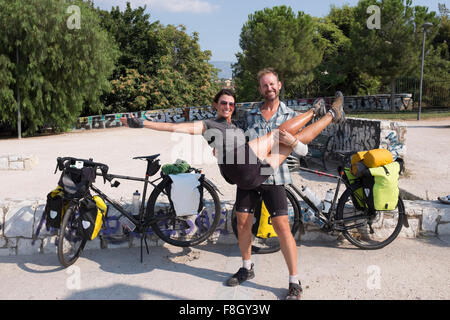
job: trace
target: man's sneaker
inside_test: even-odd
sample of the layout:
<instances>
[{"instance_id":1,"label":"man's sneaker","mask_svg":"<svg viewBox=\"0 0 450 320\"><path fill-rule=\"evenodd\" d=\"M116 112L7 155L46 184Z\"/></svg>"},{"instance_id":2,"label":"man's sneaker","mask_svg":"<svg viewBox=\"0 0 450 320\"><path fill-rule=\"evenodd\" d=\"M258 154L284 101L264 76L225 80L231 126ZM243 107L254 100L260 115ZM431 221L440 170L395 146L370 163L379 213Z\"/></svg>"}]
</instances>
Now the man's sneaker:
<instances>
[{"instance_id":1,"label":"man's sneaker","mask_svg":"<svg viewBox=\"0 0 450 320\"><path fill-rule=\"evenodd\" d=\"M311 109L313 109L314 113L314 117L317 118L321 117L325 115L327 111L326 108L325 100L323 98L319 98L314 101Z\"/></svg>"},{"instance_id":2,"label":"man's sneaker","mask_svg":"<svg viewBox=\"0 0 450 320\"><path fill-rule=\"evenodd\" d=\"M254 273L254 269L253 268L254 264L252 262L251 269L249 270L243 267L239 269L237 273L233 275L229 280L228 278L227 285L230 286L236 286L247 280L253 279L255 275Z\"/></svg>"},{"instance_id":3,"label":"man's sneaker","mask_svg":"<svg viewBox=\"0 0 450 320\"><path fill-rule=\"evenodd\" d=\"M342 93L343 92L337 91L335 95L335 99L330 110L328 111L332 113L333 119L333 123L341 124L345 122L346 121L344 109L343 111L344 99L344 97Z\"/></svg>"},{"instance_id":4,"label":"man's sneaker","mask_svg":"<svg viewBox=\"0 0 450 320\"><path fill-rule=\"evenodd\" d=\"M300 280L298 284L294 283L289 283L289 289L288 293L286 297L286 300L299 300L301 299L301 295L303 291L301 285Z\"/></svg>"}]
</instances>

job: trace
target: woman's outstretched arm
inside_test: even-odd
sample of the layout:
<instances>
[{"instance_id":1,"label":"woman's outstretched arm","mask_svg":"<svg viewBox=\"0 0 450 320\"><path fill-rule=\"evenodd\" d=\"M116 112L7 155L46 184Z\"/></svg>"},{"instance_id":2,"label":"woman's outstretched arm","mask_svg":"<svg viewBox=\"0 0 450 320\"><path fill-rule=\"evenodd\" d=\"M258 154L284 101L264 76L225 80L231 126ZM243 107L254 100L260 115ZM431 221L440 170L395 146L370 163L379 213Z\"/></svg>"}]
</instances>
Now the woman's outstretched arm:
<instances>
[{"instance_id":1,"label":"woman's outstretched arm","mask_svg":"<svg viewBox=\"0 0 450 320\"><path fill-rule=\"evenodd\" d=\"M120 120L124 126L138 128L146 128L154 130L161 131L173 132L190 134L195 135L199 135L203 134L206 129L202 121L187 122L177 123L155 122L136 118L132 116L128 119L125 117L120 118ZM129 121L130 122L135 124L134 125L130 125Z\"/></svg>"}]
</instances>

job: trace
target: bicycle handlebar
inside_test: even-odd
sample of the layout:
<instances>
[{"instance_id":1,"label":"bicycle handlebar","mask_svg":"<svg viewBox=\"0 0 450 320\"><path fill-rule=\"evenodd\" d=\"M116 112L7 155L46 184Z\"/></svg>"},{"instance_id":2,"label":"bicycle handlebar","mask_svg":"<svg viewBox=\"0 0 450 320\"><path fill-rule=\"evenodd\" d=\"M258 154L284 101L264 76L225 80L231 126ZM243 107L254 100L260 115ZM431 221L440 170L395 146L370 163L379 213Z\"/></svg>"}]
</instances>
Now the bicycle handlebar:
<instances>
[{"instance_id":1,"label":"bicycle handlebar","mask_svg":"<svg viewBox=\"0 0 450 320\"><path fill-rule=\"evenodd\" d=\"M108 172L109 168L108 165L102 163L96 162L94 162L92 158L88 160L84 159L77 158L71 157L58 157L57 160L57 165L55 171L55 175L58 169L62 172L64 169L69 167L70 165L74 164L78 161L84 162L83 163L83 167L92 167L100 169L102 175L104 179L104 183L106 180L110 181L110 179L108 179Z\"/></svg>"}]
</instances>

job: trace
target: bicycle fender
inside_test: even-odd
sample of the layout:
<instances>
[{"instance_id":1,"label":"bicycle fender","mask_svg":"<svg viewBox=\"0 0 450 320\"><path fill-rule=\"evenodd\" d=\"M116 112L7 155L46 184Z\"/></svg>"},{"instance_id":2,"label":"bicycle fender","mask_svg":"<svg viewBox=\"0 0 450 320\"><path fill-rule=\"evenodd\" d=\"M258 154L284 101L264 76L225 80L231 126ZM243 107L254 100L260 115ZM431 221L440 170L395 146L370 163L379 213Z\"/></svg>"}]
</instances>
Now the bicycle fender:
<instances>
[{"instance_id":1,"label":"bicycle fender","mask_svg":"<svg viewBox=\"0 0 450 320\"><path fill-rule=\"evenodd\" d=\"M205 177L204 180L213 187L213 189L221 195L223 196L223 192L222 194L221 192L213 182Z\"/></svg>"}]
</instances>

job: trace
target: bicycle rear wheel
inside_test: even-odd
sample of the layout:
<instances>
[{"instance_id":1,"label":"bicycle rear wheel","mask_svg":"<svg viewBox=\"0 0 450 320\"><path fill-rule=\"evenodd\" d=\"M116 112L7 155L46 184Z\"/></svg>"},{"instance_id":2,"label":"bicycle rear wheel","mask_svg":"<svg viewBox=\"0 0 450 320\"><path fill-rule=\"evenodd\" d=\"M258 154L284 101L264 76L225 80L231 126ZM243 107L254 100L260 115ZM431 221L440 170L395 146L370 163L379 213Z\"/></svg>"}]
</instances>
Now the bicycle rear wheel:
<instances>
[{"instance_id":1,"label":"bicycle rear wheel","mask_svg":"<svg viewBox=\"0 0 450 320\"><path fill-rule=\"evenodd\" d=\"M392 242L397 237L401 230L404 222L406 218L404 205L402 200L399 195L397 209L388 211L376 211L374 215L369 215L367 210L359 209L353 204L352 195L353 190L348 188L343 193L338 202L336 214L337 220L343 220L342 225L346 230L342 231L345 238L354 245L363 249L380 249Z\"/></svg>"},{"instance_id":2,"label":"bicycle rear wheel","mask_svg":"<svg viewBox=\"0 0 450 320\"><path fill-rule=\"evenodd\" d=\"M62 266L67 267L71 265L76 262L80 255L83 250L87 240L82 238L78 233L78 223L80 223L79 214L80 216L78 205L76 204L71 204L64 214L63 220L59 231L58 240L58 246L57 250L58 258Z\"/></svg>"},{"instance_id":3,"label":"bicycle rear wheel","mask_svg":"<svg viewBox=\"0 0 450 320\"><path fill-rule=\"evenodd\" d=\"M256 236L258 231L259 221L260 215L256 213L254 216L254 222L252 228L253 239L252 246L252 254L266 254L275 252L280 250L280 245L278 237L265 238L261 238ZM300 221L299 213L299 209L295 198L291 192L286 188L286 193L288 201L288 215L290 228L293 236L294 236L298 229ZM232 228L236 238L238 238L237 219L234 206L231 219Z\"/></svg>"},{"instance_id":4,"label":"bicycle rear wheel","mask_svg":"<svg viewBox=\"0 0 450 320\"><path fill-rule=\"evenodd\" d=\"M221 215L221 204L218 196L213 186L204 180L201 182L203 189L203 208L195 215L177 217L173 205L170 200L167 193L167 189L172 182L169 178L165 178L154 190L150 196L147 207L147 220L160 219L150 225L152 229L162 240L173 245L182 247L193 246L198 244L204 241L214 232L220 221Z\"/></svg>"}]
</instances>

